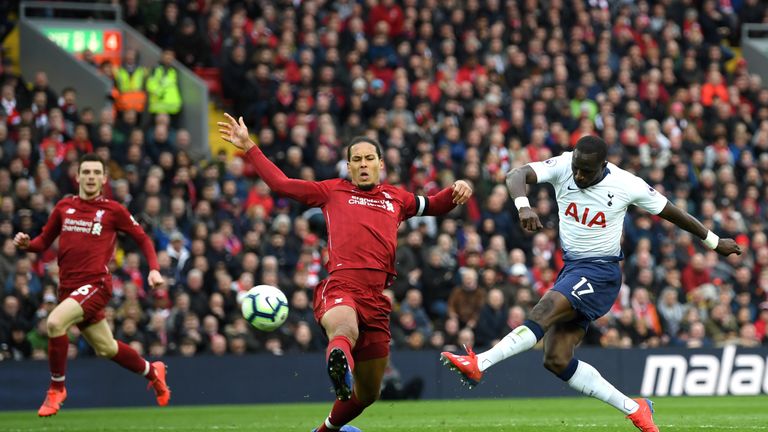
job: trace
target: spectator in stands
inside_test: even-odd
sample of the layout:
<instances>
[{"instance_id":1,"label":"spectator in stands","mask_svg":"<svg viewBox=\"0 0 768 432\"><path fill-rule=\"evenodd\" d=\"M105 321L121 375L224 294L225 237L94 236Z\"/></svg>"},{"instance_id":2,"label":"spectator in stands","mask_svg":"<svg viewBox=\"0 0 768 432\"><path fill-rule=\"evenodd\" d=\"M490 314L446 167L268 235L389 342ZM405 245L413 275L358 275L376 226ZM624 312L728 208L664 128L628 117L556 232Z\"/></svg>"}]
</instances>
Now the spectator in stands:
<instances>
[{"instance_id":1,"label":"spectator in stands","mask_svg":"<svg viewBox=\"0 0 768 432\"><path fill-rule=\"evenodd\" d=\"M478 349L483 349L491 347L502 337L506 334L507 327L508 310L503 293L500 289L495 288L488 290L487 301L480 311L477 325L475 329L476 340Z\"/></svg>"},{"instance_id":2,"label":"spectator in stands","mask_svg":"<svg viewBox=\"0 0 768 432\"><path fill-rule=\"evenodd\" d=\"M118 94L115 107L118 111L133 111L139 114L143 113L146 107L147 101L147 95L145 89L145 83L147 79L147 69L139 64L139 56L138 51L132 48L127 48L124 54L122 61L115 74L115 83Z\"/></svg>"},{"instance_id":3,"label":"spectator in stands","mask_svg":"<svg viewBox=\"0 0 768 432\"><path fill-rule=\"evenodd\" d=\"M449 318L457 319L461 328L465 327L475 328L480 314L480 310L485 302L486 291L478 287L478 275L475 269L465 267L459 270L460 284L453 289L448 300L447 314Z\"/></svg>"},{"instance_id":4,"label":"spectator in stands","mask_svg":"<svg viewBox=\"0 0 768 432\"><path fill-rule=\"evenodd\" d=\"M176 125L178 120L178 115L182 108L182 96L180 90L179 78L177 69L172 65L175 55L173 51L165 48L162 52L159 64L152 69L149 74L146 81L146 89L148 96L148 111L153 117L159 114L167 114L171 116L172 120L172 124Z\"/></svg>"}]
</instances>

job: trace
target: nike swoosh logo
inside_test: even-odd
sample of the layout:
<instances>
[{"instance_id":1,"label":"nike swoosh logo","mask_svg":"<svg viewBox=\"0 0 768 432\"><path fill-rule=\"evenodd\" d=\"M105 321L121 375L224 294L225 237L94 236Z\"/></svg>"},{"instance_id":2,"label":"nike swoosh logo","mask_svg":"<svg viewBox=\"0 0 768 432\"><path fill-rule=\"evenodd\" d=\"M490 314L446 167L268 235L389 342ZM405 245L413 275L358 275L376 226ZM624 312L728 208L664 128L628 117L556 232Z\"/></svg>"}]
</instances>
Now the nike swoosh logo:
<instances>
[{"instance_id":1,"label":"nike swoosh logo","mask_svg":"<svg viewBox=\"0 0 768 432\"><path fill-rule=\"evenodd\" d=\"M579 188L572 188L569 186L571 185L567 186L567 190L572 191L579 190Z\"/></svg>"}]
</instances>

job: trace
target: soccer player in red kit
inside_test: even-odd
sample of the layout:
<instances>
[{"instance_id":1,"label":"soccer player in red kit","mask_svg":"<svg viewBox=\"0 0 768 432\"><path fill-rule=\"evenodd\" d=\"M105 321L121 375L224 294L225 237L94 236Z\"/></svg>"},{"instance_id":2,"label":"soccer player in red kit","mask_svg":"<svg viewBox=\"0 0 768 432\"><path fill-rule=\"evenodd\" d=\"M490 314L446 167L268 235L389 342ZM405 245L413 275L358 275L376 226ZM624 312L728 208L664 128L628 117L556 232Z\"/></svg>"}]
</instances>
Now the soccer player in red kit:
<instances>
[{"instance_id":1,"label":"soccer player in red kit","mask_svg":"<svg viewBox=\"0 0 768 432\"><path fill-rule=\"evenodd\" d=\"M129 346L115 339L105 319L104 309L112 295L111 278L107 265L114 253L117 232L127 233L138 243L149 263L148 281L155 288L165 283L158 269L157 256L151 240L125 208L118 203L101 196L103 186L107 181L104 162L94 154L86 154L79 161L77 180L79 184L79 194L61 199L54 208L41 234L32 240L27 233L17 233L13 242L18 248L37 253L45 251L59 236L58 264L60 269L59 304L51 311L47 321L51 382L46 398L38 412L41 417L55 415L66 398L65 377L68 346L67 330L73 325L77 325L98 356L110 359L126 369L145 376L154 390L159 405L166 406L170 398L170 391L166 384L166 365L159 361L150 363Z\"/></svg>"},{"instance_id":2,"label":"soccer player in red kit","mask_svg":"<svg viewBox=\"0 0 768 432\"><path fill-rule=\"evenodd\" d=\"M394 186L380 183L380 172L384 167L379 142L368 137L355 137L347 148L347 163L350 179L337 179L315 182L289 178L272 163L250 139L244 122L225 114L227 122L218 122L222 138L242 150L261 178L276 194L292 198L306 205L322 208L328 231L329 277L317 284L314 295L314 314L330 340L326 353L328 374L333 384L337 399L329 416L315 432L324 432L329 430L354 431L359 430L347 424L378 398L389 354L390 333L389 328L390 302L383 292L395 274L395 256L398 226L403 220L420 215L442 215L471 198L472 189L466 181L460 180L433 196L419 196Z\"/></svg>"}]
</instances>

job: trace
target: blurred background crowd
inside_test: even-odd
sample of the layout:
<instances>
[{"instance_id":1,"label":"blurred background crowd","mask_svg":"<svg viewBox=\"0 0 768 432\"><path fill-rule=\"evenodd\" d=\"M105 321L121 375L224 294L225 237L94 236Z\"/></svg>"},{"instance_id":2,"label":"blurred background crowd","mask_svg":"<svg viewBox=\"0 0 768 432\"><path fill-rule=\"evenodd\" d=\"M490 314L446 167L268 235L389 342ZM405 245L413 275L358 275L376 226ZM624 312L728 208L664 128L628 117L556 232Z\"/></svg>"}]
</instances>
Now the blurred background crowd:
<instances>
[{"instance_id":1,"label":"blurred background crowd","mask_svg":"<svg viewBox=\"0 0 768 432\"><path fill-rule=\"evenodd\" d=\"M640 176L719 235L735 238L746 253L724 259L669 223L640 211L631 211L625 223L622 291L611 312L590 326L584 344L607 347L765 345L768 319L768 87L738 54L739 27L748 22L768 22L768 9L762 0L504 0L173 1L121 0L125 20L166 51L159 67L143 71L128 52L121 65L94 64L115 80L114 107L98 112L77 104L77 85L56 91L47 84L49 71L39 71L31 83L2 70L0 104L0 359L46 358L46 316L55 304L58 275L55 246L41 255L19 253L11 243L15 231L38 235L57 199L78 191L74 176L79 155L93 150L108 161L110 180L104 194L127 206L154 239L167 288L152 292L146 284L146 264L132 240L121 238L111 266L115 296L106 314L117 338L150 356L322 351L326 341L311 312L312 289L326 274L323 264L327 248L321 212L272 195L241 157L194 158L189 151L190 134L174 122L185 95L157 91L157 85L174 87L173 80L149 84L173 69L172 57L190 68L214 69L220 81L219 103L230 113L244 116L262 151L290 177L320 180L346 175L344 146L354 135L369 134L383 143L387 181L419 194L432 194L461 177L474 183L475 197L444 218L418 217L401 224L396 281L387 291L393 302L393 348L453 350L465 343L482 350L522 323L539 297L551 288L563 263L558 241L557 208L550 186L531 187L529 195L545 227L536 234L523 233L503 182L507 170L570 150L580 135L597 134L610 145L609 161ZM237 300L248 288L261 283L279 286L291 300L289 321L275 333L258 333L241 318ZM72 328L70 357L94 355ZM146 99L124 96L145 91Z\"/></svg>"}]
</instances>

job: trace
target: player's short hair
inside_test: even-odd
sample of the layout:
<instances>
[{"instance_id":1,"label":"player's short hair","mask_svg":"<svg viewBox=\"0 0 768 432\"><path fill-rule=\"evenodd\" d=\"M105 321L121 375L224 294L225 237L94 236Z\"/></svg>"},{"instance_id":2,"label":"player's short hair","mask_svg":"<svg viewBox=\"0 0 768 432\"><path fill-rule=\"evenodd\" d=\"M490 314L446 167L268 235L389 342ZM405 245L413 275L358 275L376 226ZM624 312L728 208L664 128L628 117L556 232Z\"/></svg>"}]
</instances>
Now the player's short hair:
<instances>
[{"instance_id":1,"label":"player's short hair","mask_svg":"<svg viewBox=\"0 0 768 432\"><path fill-rule=\"evenodd\" d=\"M101 163L102 167L103 170L106 171L106 167L105 163L97 154L93 153L87 153L80 157L79 161L78 162L78 174L80 170L80 166L85 162L97 162Z\"/></svg>"},{"instance_id":2,"label":"player's short hair","mask_svg":"<svg viewBox=\"0 0 768 432\"><path fill-rule=\"evenodd\" d=\"M607 156L607 145L605 141L599 137L591 135L587 135L579 139L576 144L576 149L585 154L597 154L601 160L605 160Z\"/></svg>"},{"instance_id":3,"label":"player's short hair","mask_svg":"<svg viewBox=\"0 0 768 432\"><path fill-rule=\"evenodd\" d=\"M350 161L351 159L351 150L354 145L361 143L368 143L374 145L378 158L382 160L382 153L383 155L381 144L376 139L366 136L357 136L352 139L349 144L347 148L347 160Z\"/></svg>"}]
</instances>

